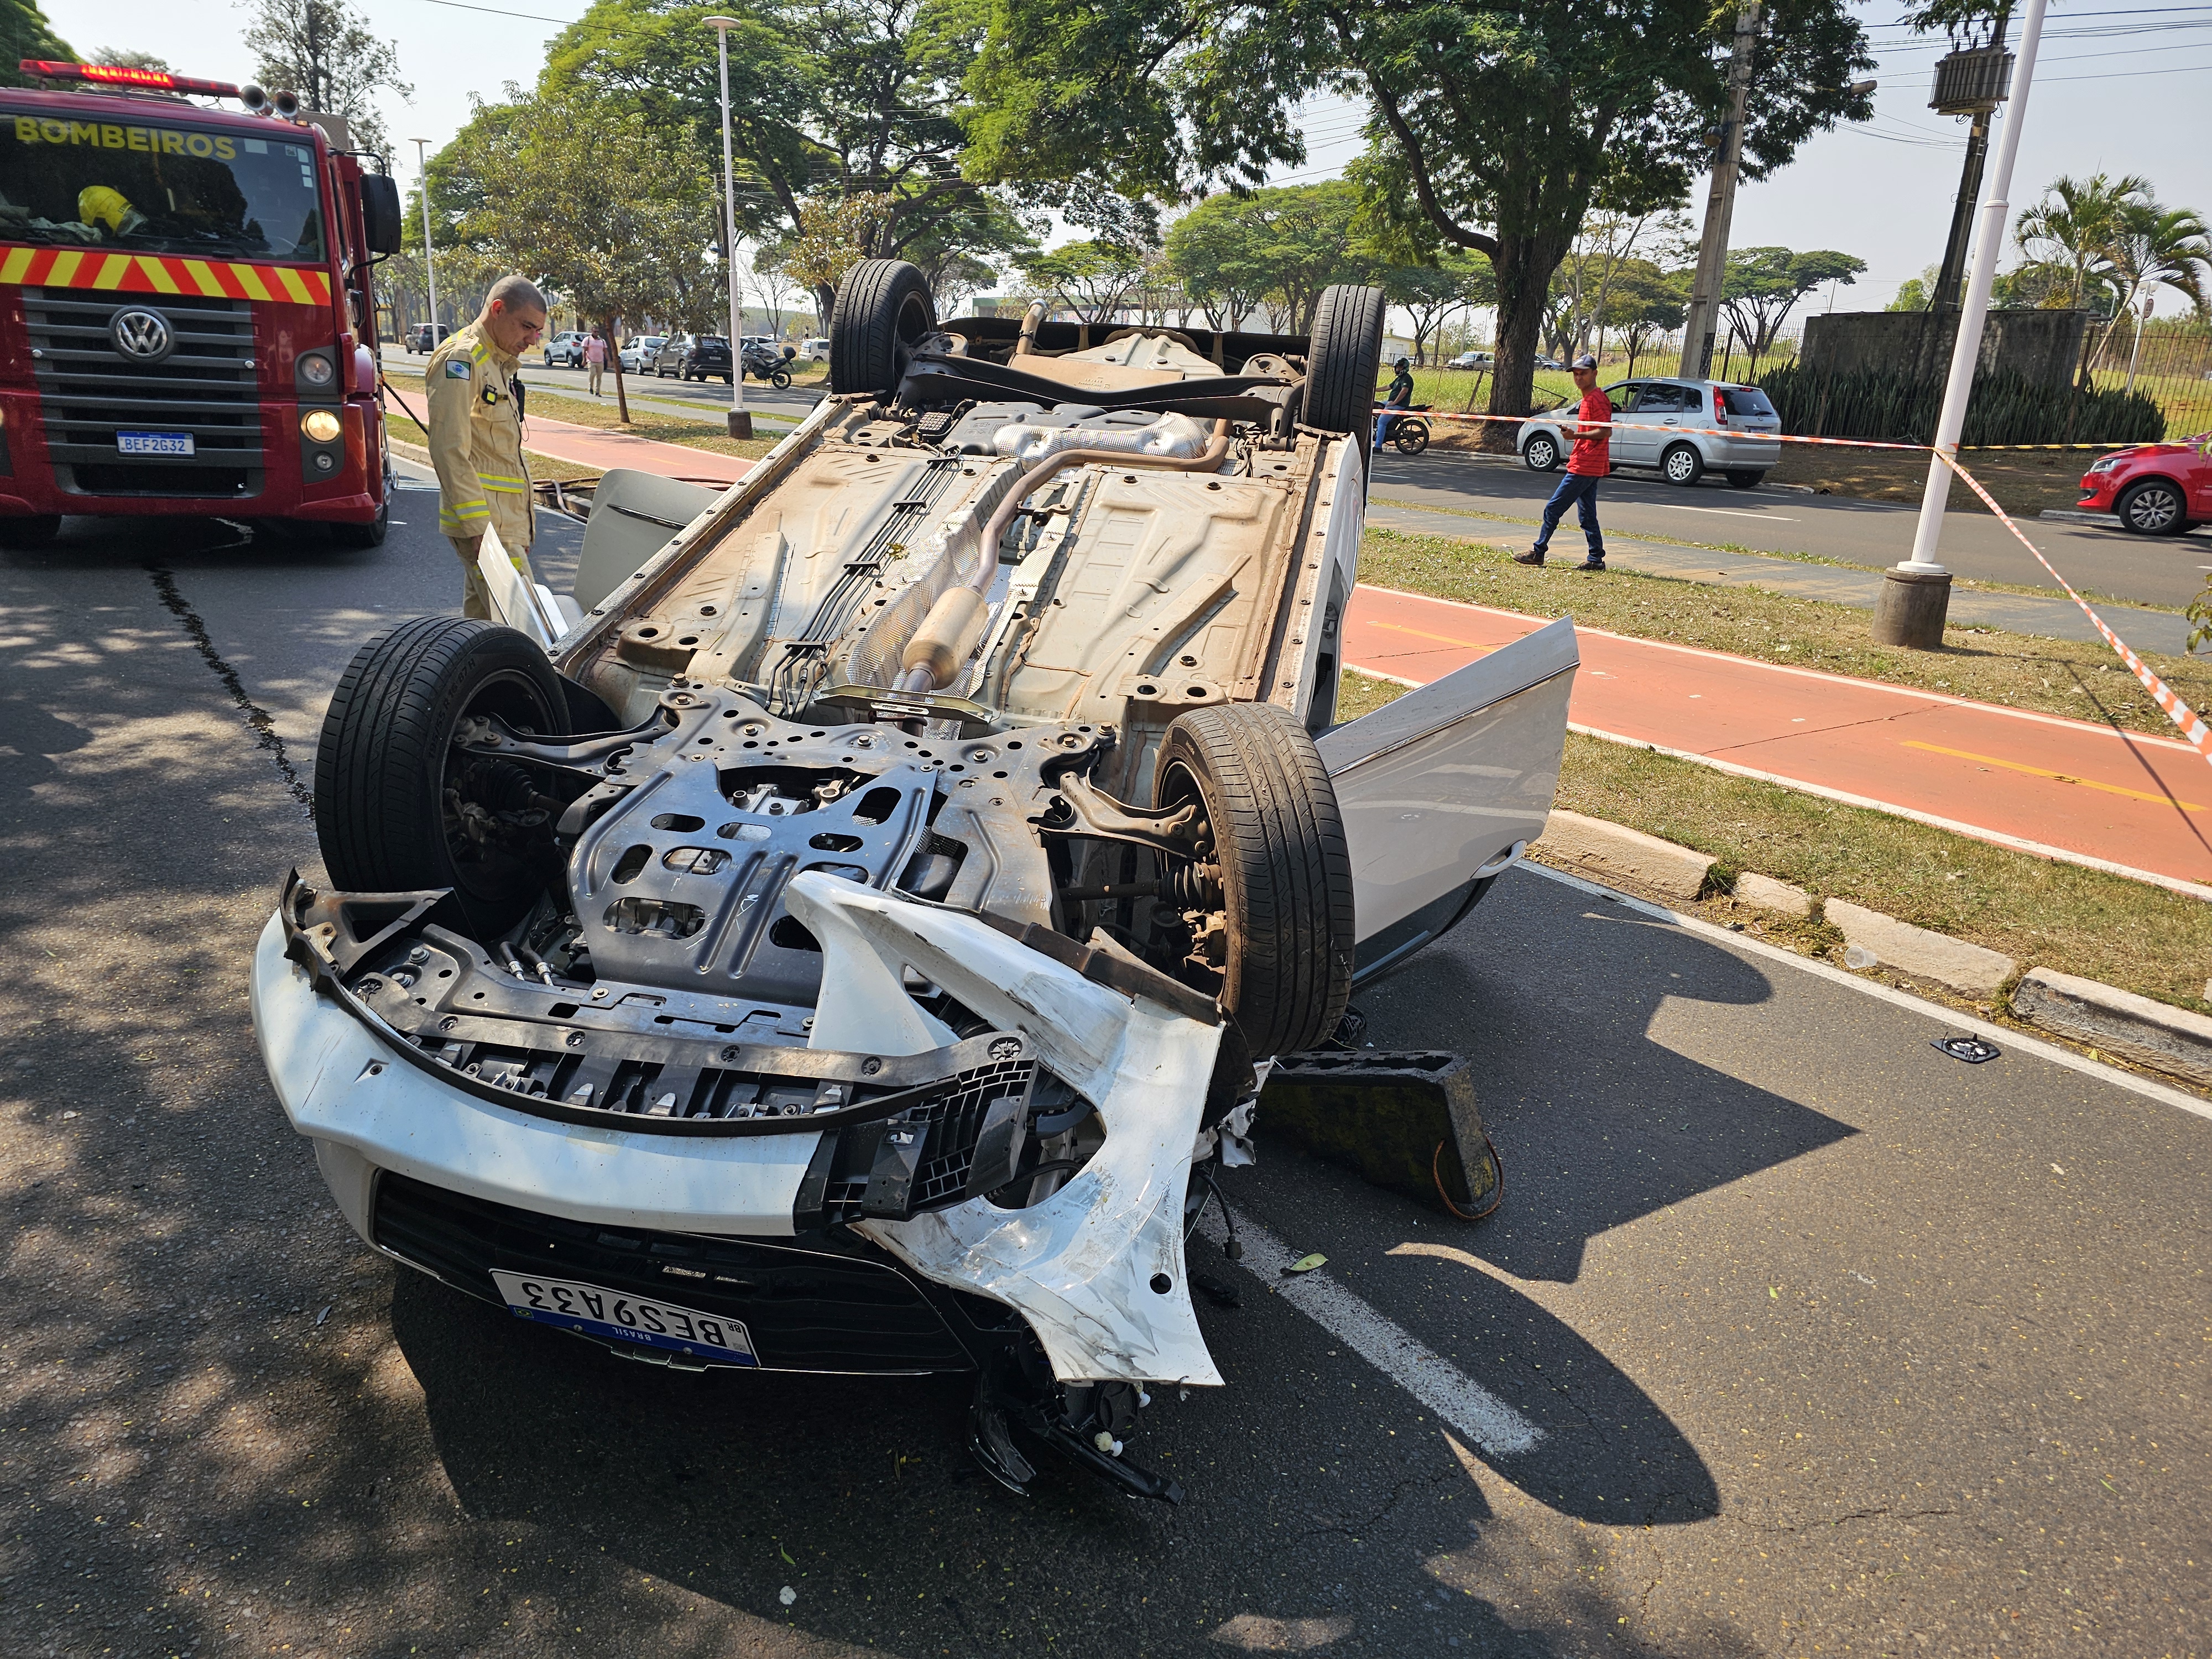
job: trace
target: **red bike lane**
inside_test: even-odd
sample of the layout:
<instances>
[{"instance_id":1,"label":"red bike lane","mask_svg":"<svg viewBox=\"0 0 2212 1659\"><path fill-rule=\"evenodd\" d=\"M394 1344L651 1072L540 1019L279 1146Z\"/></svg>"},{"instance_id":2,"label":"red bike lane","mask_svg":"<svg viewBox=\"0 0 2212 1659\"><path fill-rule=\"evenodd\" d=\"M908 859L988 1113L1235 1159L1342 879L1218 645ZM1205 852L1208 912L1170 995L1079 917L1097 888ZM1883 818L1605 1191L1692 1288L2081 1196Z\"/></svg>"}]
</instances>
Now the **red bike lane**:
<instances>
[{"instance_id":1,"label":"red bike lane","mask_svg":"<svg viewBox=\"0 0 2212 1659\"><path fill-rule=\"evenodd\" d=\"M1581 659L1570 708L1572 724L1595 735L1642 744L1843 800L1880 808L1988 841L2190 890L2212 900L2212 768L2185 742L1690 647L1581 629ZM1540 627L1545 619L1364 586L1356 590L1346 622L1345 665L1360 672L1422 684Z\"/></svg>"}]
</instances>

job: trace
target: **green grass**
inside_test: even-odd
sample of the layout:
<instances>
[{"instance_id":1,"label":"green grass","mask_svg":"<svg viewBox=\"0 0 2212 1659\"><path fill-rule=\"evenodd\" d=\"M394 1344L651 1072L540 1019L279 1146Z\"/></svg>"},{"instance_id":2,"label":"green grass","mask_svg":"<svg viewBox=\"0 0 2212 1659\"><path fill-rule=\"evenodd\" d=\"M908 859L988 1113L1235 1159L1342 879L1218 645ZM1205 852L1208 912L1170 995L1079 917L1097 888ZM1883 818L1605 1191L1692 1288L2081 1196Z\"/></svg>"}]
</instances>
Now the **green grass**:
<instances>
[{"instance_id":1,"label":"green grass","mask_svg":"<svg viewBox=\"0 0 2212 1659\"><path fill-rule=\"evenodd\" d=\"M2202 993L2212 960L2212 905L2124 878L2041 859L1867 809L1852 807L1643 749L1569 733L1557 798L1558 806L1627 826L1711 855L1726 879L1749 870L1788 881L1820 898L1837 897L2015 957L2023 969L2038 965L2085 976L2198 1012L2212 1012ZM1838 939L1823 923L1788 922L1717 893L1692 908L1812 953L1825 954ZM1346 719L1389 702L1405 688L1347 671L1339 696Z\"/></svg>"}]
</instances>

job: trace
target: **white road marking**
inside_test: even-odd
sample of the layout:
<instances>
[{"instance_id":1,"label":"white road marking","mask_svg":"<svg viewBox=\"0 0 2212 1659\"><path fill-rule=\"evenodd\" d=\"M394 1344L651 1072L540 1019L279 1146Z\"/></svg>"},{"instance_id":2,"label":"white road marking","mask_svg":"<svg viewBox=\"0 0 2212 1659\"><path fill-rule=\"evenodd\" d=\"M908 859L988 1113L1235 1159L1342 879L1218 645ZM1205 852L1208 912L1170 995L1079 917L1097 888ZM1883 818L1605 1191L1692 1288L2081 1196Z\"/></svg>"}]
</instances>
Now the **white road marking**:
<instances>
[{"instance_id":1,"label":"white road marking","mask_svg":"<svg viewBox=\"0 0 2212 1659\"><path fill-rule=\"evenodd\" d=\"M1684 503L1653 501L1641 497L1630 496L1619 498L1639 505L1718 514L1749 517L1768 521L1796 522L1793 517L1735 509L1726 509L1694 506Z\"/></svg>"},{"instance_id":2,"label":"white road marking","mask_svg":"<svg viewBox=\"0 0 2212 1659\"><path fill-rule=\"evenodd\" d=\"M1398 1384L1451 1428L1493 1457L1518 1455L1531 1449L1542 1439L1544 1431L1329 1276L1326 1268L1286 1277L1284 1271L1297 1257L1263 1226L1239 1211L1236 1232L1244 1249L1240 1266ZM1200 1228L1217 1245L1226 1240L1229 1231L1216 1206L1207 1206Z\"/></svg>"}]
</instances>

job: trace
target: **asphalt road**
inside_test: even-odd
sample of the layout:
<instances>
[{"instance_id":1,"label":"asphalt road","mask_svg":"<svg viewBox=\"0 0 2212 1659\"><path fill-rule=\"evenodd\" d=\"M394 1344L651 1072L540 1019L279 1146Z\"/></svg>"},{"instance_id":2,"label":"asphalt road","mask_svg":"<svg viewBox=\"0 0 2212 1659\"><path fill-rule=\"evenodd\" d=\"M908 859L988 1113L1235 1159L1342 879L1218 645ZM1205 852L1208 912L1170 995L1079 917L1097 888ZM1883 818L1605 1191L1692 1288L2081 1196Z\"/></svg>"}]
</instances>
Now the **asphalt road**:
<instances>
[{"instance_id":1,"label":"asphalt road","mask_svg":"<svg viewBox=\"0 0 2212 1659\"><path fill-rule=\"evenodd\" d=\"M247 955L284 869L316 864L302 792L319 703L360 639L459 593L424 492L380 553L251 544L217 526L71 527L56 549L0 556L0 836L10 878L0 893L0 1181L9 1197L10 1315L0 1352L0 1652L13 1655L1197 1654L2202 1654L2212 1647L2204 1555L2212 1518L2212 1121L2021 1049L1971 1067L1930 1048L1943 1018L1535 873L1510 873L1459 935L1365 1000L1377 1042L1471 1053L1510 1186L1495 1219L1464 1227L1267 1142L1230 1198L1293 1251L1322 1251L1340 1297L1394 1323L1539 1432L1516 1454L1453 1443L1419 1400L1286 1295L1199 1243L1193 1265L1241 1288L1241 1307L1200 1306L1228 1389L1157 1398L1130 1449L1190 1486L1184 1508L1134 1504L1065 1471L1023 1504L969 1467L960 1384L665 1373L504 1316L373 1255L345 1229L264 1079L246 1020Z\"/></svg>"},{"instance_id":2,"label":"asphalt road","mask_svg":"<svg viewBox=\"0 0 2212 1659\"><path fill-rule=\"evenodd\" d=\"M1621 472L1605 481L1600 500L1603 526L1629 535L1658 535L1751 551L1801 553L1875 568L1893 565L1911 553L1917 507L1763 487L1740 492L1716 477L1686 490L1647 475ZM2212 562L2212 538L2141 538L2114 529L2036 520L2022 526L2056 567L2077 586L2127 600L2185 608L2202 589ZM1507 542L1528 535L1559 477L1531 472L1516 460L1432 450L1416 459L1386 452L1376 463L1373 493L1378 499L1492 516L1492 526L1471 520L1468 535ZM1947 513L1940 558L1958 576L2062 591L1997 520L1984 514ZM1583 543L1571 514L1559 533L1556 551L1579 551Z\"/></svg>"}]
</instances>

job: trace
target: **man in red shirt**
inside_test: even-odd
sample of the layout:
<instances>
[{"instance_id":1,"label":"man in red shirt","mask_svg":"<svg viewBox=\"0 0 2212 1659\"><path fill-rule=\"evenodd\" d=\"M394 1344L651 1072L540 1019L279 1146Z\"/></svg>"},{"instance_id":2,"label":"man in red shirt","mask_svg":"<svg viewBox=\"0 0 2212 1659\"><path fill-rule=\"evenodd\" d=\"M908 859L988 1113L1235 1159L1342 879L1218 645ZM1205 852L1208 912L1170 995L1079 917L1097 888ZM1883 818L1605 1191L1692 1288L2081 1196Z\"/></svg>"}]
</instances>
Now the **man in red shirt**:
<instances>
[{"instance_id":1,"label":"man in red shirt","mask_svg":"<svg viewBox=\"0 0 2212 1659\"><path fill-rule=\"evenodd\" d=\"M1585 353L1571 366L1573 380L1581 395L1572 448L1565 477L1548 501L1534 545L1528 554L1513 556L1516 563L1540 568L1545 563L1547 549L1556 527L1571 505L1577 509L1579 526L1585 536L1589 550L1586 561L1573 568L1599 573L1605 569L1602 535L1596 511L1597 485L1609 471L1609 441L1613 408L1605 393L1597 388L1597 360Z\"/></svg>"}]
</instances>

